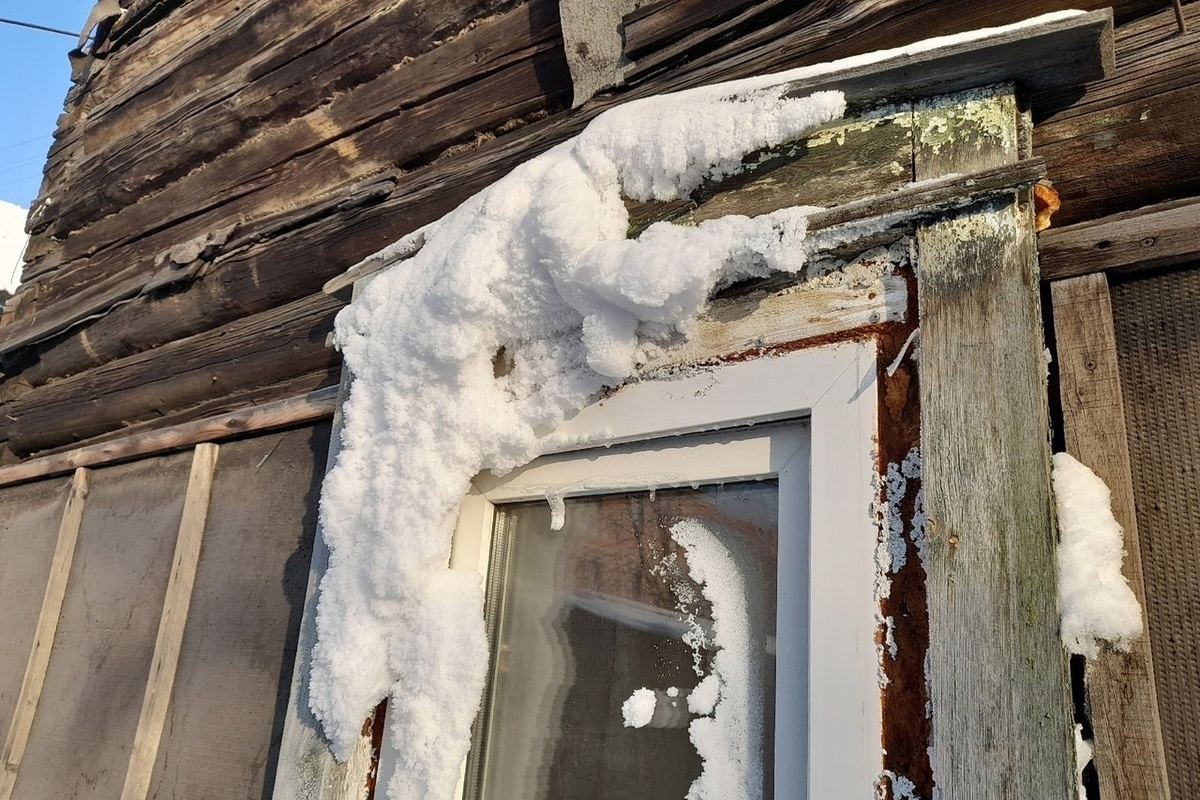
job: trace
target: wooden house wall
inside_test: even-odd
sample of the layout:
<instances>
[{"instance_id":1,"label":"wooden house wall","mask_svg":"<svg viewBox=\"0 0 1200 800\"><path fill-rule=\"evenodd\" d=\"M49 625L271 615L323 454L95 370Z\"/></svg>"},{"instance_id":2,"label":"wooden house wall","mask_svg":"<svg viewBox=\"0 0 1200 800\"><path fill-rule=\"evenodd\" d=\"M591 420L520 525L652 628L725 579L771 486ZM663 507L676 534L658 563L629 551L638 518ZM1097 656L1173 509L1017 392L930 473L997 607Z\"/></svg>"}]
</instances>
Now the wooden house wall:
<instances>
[{"instance_id":1,"label":"wooden house wall","mask_svg":"<svg viewBox=\"0 0 1200 800\"><path fill-rule=\"evenodd\" d=\"M630 98L826 60L1070 7L1100 8L1107 3L1034 0L1006 3L822 0L798 4L767 0L657 0L625 15L626 83L575 108L557 1L302 0L130 3L69 97L29 222L33 233L21 289L0 318L0 438L10 459L299 394L336 383L340 362L325 340L341 302L320 292L323 282L385 245L443 214L518 163L576 132L600 110ZM1167 2L1127 0L1116 5L1118 71L1085 91L1033 97L1034 145L1063 197L1058 223L1084 221L1200 192L1200 33L1179 34ZM1200 6L1190 6L1191 30L1200 30Z\"/></svg>"}]
</instances>

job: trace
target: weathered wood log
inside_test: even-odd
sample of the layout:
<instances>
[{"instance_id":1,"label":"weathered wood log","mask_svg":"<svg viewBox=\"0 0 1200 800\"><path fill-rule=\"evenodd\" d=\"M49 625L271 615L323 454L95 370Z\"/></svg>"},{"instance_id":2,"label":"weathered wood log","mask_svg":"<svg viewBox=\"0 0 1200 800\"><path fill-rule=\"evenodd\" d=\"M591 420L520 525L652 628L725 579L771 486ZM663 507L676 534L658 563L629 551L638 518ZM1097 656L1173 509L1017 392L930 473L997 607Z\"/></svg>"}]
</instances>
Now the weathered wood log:
<instances>
[{"instance_id":1,"label":"weathered wood log","mask_svg":"<svg viewBox=\"0 0 1200 800\"><path fill-rule=\"evenodd\" d=\"M370 4L317 2L280 4L261 0L226 14L212 31L196 30L208 20L196 20L182 30L200 42L161 57L163 64L136 84L126 82L114 96L90 109L88 119L71 134L84 148L78 163L54 151L51 164L63 164L60 182L73 188L35 216L34 225L60 237L140 199L279 123L296 123L339 92L369 84L402 62L435 52L447 52L427 71L412 63L379 86L378 91L391 98L391 110L420 102L419 90L429 96L468 79L468 61L451 62L451 51L473 49L475 68L482 74L493 69L496 58L554 37L557 16L545 1L532 3L523 28L510 24L489 35L490 22L460 34L472 22L515 5L515 0L457 0L431 13L427 2L400 4L376 14ZM308 134L319 139L364 125L331 107L328 120Z\"/></svg>"},{"instance_id":2,"label":"weathered wood log","mask_svg":"<svg viewBox=\"0 0 1200 800\"><path fill-rule=\"evenodd\" d=\"M69 269L56 269L38 279L38 304L53 303L60 297L92 285L98 275L113 279L113 259L128 265L124 271L144 272L175 247L239 220L244 229L265 216L293 206L296 198L319 198L391 167L409 168L448 147L502 127L511 120L563 105L570 90L553 4L538 0L476 28L427 54L335 98L330 104L265 132L236 149L202 165L151 196L74 233L55 248L38 272L75 261ZM539 34L526 43L518 32L532 30ZM505 46L516 38L518 47Z\"/></svg>"},{"instance_id":3,"label":"weathered wood log","mask_svg":"<svg viewBox=\"0 0 1200 800\"><path fill-rule=\"evenodd\" d=\"M922 478L926 504L927 582L930 640L927 672L932 730L931 755L935 781L943 796L995 800L1020 797L1065 798L1074 791L1074 762L1066 657L1058 633L1053 513L1049 470L1048 415L1032 204L1027 196L1022 203L1002 203L920 228L918 235L920 261L917 287L921 335L920 376ZM918 114L917 178L1004 164L1018 158L1015 99L1002 96L966 112L943 105ZM921 122L921 114L938 115L952 136L925 138L934 128Z\"/></svg>"},{"instance_id":4,"label":"weathered wood log","mask_svg":"<svg viewBox=\"0 0 1200 800\"><path fill-rule=\"evenodd\" d=\"M1052 228L1042 233L1039 239L1039 251L1042 281L1051 281L1098 272L1114 272L1123 273L1162 267L1200 259L1200 197L1159 204L1062 228Z\"/></svg>"},{"instance_id":5,"label":"weathered wood log","mask_svg":"<svg viewBox=\"0 0 1200 800\"><path fill-rule=\"evenodd\" d=\"M288 427L330 417L334 413L337 397L337 386L312 392L167 427L130 434L100 444L90 445L0 469L0 487L67 473L79 468L105 465L189 447L202 442L217 442L251 433Z\"/></svg>"},{"instance_id":6,"label":"weathered wood log","mask_svg":"<svg viewBox=\"0 0 1200 800\"><path fill-rule=\"evenodd\" d=\"M588 119L618 101L694 83L695 76L688 74L669 78L661 84L644 85L616 99L595 101L574 113L562 114L458 157L441 161L428 169L397 176L398 184L391 197L370 211L334 226L329 218L319 220L299 234L307 240L295 255L281 250L269 255L293 264L289 256L311 263L318 252L326 258L349 241L359 252L322 276L328 278L423 223L436 219L511 168L581 129ZM951 81L988 82L1012 75L1034 82L1075 83L1104 73L1108 48L1086 46L1107 39L1111 26L1105 15L1090 15L1051 23L1038 29L950 47L936 52L875 64L797 84L793 90L798 93L841 87L853 101L907 95L929 85L931 75L945 87L956 85ZM148 279L135 267L87 288L72 286L72 301L11 322L5 329L0 352L11 351L46 337L139 293ZM1073 54L1077 45L1094 54L1092 58L1079 61ZM963 69L966 53L974 53L971 69ZM408 228L398 230L392 214L405 221ZM739 69L752 70L755 64L742 64ZM23 295L31 295L36 287L27 287Z\"/></svg>"},{"instance_id":7,"label":"weathered wood log","mask_svg":"<svg viewBox=\"0 0 1200 800\"><path fill-rule=\"evenodd\" d=\"M264 313L244 318L229 325L96 368L60 382L40 387L7 404L9 444L13 451L23 455L93 437L209 399L334 367L339 355L325 344L341 301L320 293Z\"/></svg>"},{"instance_id":8,"label":"weathered wood log","mask_svg":"<svg viewBox=\"0 0 1200 800\"><path fill-rule=\"evenodd\" d=\"M625 57L634 59L644 56L653 50L702 26L709 27L719 20L726 18L752 4L758 9L777 6L782 1L755 2L751 0L660 0L645 5L624 16L622 27Z\"/></svg>"},{"instance_id":9,"label":"weathered wood log","mask_svg":"<svg viewBox=\"0 0 1200 800\"><path fill-rule=\"evenodd\" d=\"M1041 109L1062 109L1034 127L1034 152L1045 158L1063 206L1054 218L1055 225L1068 225L1173 199L1200 194L1200 4L1186 7L1191 32L1179 35L1174 29L1174 15L1170 8L1121 28L1117 40L1118 68L1111 78L1089 85L1081 96L1056 92L1040 93L1033 96L1034 119Z\"/></svg>"},{"instance_id":10,"label":"weathered wood log","mask_svg":"<svg viewBox=\"0 0 1200 800\"><path fill-rule=\"evenodd\" d=\"M1067 451L1095 472L1111 490L1113 514L1124 530L1124 574L1142 609L1142 626L1146 633L1133 642L1127 653L1109 650L1088 661L1085 674L1087 699L1095 741L1094 754L1102 796L1132 800L1164 800L1170 793L1146 609L1146 598L1135 506L1127 431L1107 277L1100 273L1051 283L1056 350Z\"/></svg>"}]
</instances>

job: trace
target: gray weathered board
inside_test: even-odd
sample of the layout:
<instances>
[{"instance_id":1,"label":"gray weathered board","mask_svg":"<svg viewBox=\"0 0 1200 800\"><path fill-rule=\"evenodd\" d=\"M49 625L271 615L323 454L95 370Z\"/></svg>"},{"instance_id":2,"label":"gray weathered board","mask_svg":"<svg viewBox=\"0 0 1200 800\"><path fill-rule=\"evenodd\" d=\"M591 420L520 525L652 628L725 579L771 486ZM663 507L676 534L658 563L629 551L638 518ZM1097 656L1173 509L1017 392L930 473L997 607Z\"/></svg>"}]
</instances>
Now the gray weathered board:
<instances>
[{"instance_id":1,"label":"gray weathered board","mask_svg":"<svg viewBox=\"0 0 1200 800\"><path fill-rule=\"evenodd\" d=\"M146 684L176 536L191 457L189 453L94 471L62 611L40 702L15 785L15 800L84 798L102 800L120 797Z\"/></svg>"},{"instance_id":2,"label":"gray weathered board","mask_svg":"<svg viewBox=\"0 0 1200 800\"><path fill-rule=\"evenodd\" d=\"M0 489L0 636L0 727L0 731L8 731L22 684L55 548L56 536L70 484L70 479L56 479L20 487Z\"/></svg>"},{"instance_id":3,"label":"gray weathered board","mask_svg":"<svg viewBox=\"0 0 1200 800\"><path fill-rule=\"evenodd\" d=\"M1113 514L1124 530L1125 554L1123 572L1142 608L1145 627L1146 596L1123 399L1108 280L1101 272L1051 283L1056 352L1066 451L1095 472L1110 489ZM1093 752L1102 797L1126 800L1166 800L1170 797L1150 638L1148 634L1135 641L1127 651L1107 650L1088 660L1085 673L1087 706L1093 731Z\"/></svg>"},{"instance_id":4,"label":"gray weathered board","mask_svg":"<svg viewBox=\"0 0 1200 800\"><path fill-rule=\"evenodd\" d=\"M201 554L167 720L157 752L149 796L158 800L218 797L227 800L260 800L273 782L315 528L317 492L324 468L329 426L322 424L230 443L221 447Z\"/></svg>"},{"instance_id":5,"label":"gray weathered board","mask_svg":"<svg viewBox=\"0 0 1200 800\"><path fill-rule=\"evenodd\" d=\"M1054 550L1055 526L1051 501L1045 368L1032 207L1027 191L1019 202L1008 200L923 227L918 231L919 275L921 439L928 536L927 583L930 635L928 666L934 780L944 797L965 800L1070 797L1074 786L1071 720L1065 653L1058 636ZM1014 95L1002 93L982 99L949 98L929 104L917 113L917 180L992 167L1018 159L1023 150Z\"/></svg>"}]
</instances>

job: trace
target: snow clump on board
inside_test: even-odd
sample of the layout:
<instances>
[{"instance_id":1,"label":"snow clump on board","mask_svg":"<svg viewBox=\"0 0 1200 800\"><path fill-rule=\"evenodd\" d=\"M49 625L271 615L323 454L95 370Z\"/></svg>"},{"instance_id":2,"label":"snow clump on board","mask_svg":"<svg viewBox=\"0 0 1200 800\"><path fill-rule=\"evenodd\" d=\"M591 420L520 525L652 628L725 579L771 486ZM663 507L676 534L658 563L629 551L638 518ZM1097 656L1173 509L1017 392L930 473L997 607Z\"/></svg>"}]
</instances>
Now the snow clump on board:
<instances>
[{"instance_id":1,"label":"snow clump on board","mask_svg":"<svg viewBox=\"0 0 1200 800\"><path fill-rule=\"evenodd\" d=\"M1122 572L1124 553L1122 529L1112 513L1110 489L1093 471L1068 454L1058 453L1053 456L1053 484L1057 507L1060 533L1058 552L1059 599L1062 639L1070 652L1093 658L1099 653L1099 641L1106 641L1125 651L1142 632L1142 609Z\"/></svg>"},{"instance_id":2,"label":"snow clump on board","mask_svg":"<svg viewBox=\"0 0 1200 800\"><path fill-rule=\"evenodd\" d=\"M373 278L337 321L336 338L355 380L344 410L340 450L322 488L321 527L331 558L321 586L308 698L338 757L345 758L359 738L362 722L382 698L390 696L389 728L400 759L388 790L391 798L449 798L456 785L488 669L479 575L447 569L456 514L471 478L486 468L499 474L532 460L547 448L547 434L606 387L619 384L634 372L645 336L678 328L700 314L718 283L804 267L806 209L794 208L752 218L729 216L688 228L662 223L627 241L628 214L621 198L668 199L685 195L703 181L734 172L746 154L799 136L844 114L844 97L836 91L795 98L759 84L731 84L633 102L600 116L579 136L524 164L421 232L426 243L414 258ZM501 347L512 369L498 377L492 361Z\"/></svg>"}]
</instances>

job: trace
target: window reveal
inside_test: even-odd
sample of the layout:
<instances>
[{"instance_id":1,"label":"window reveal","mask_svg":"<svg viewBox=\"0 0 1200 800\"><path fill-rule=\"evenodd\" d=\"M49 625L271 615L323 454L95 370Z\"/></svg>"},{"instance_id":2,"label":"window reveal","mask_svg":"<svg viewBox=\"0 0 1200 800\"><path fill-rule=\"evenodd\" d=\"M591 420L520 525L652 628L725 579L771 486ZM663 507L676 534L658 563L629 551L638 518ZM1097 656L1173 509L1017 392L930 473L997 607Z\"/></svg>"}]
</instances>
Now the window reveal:
<instances>
[{"instance_id":1,"label":"window reveal","mask_svg":"<svg viewBox=\"0 0 1200 800\"><path fill-rule=\"evenodd\" d=\"M482 745L472 771L483 800L533 800L537 798L684 797L701 774L710 786L740 785L742 797L770 796L772 780L778 491L775 480L662 491L568 499L565 527L552 532L549 507L543 502L498 507L493 569L504 575L494 585L488 616L493 627L493 670ZM727 629L714 637L712 592L693 579L688 550L680 542L680 521L694 521L710 532L738 574L725 576L741 607L718 608L717 623ZM738 684L725 685L716 710L695 688L714 686L714 654L720 644ZM622 707L639 689L654 700L644 725L628 728ZM710 743L708 764L703 764L688 728L694 719L704 719L696 734ZM708 581L718 580L709 564Z\"/></svg>"}]
</instances>

